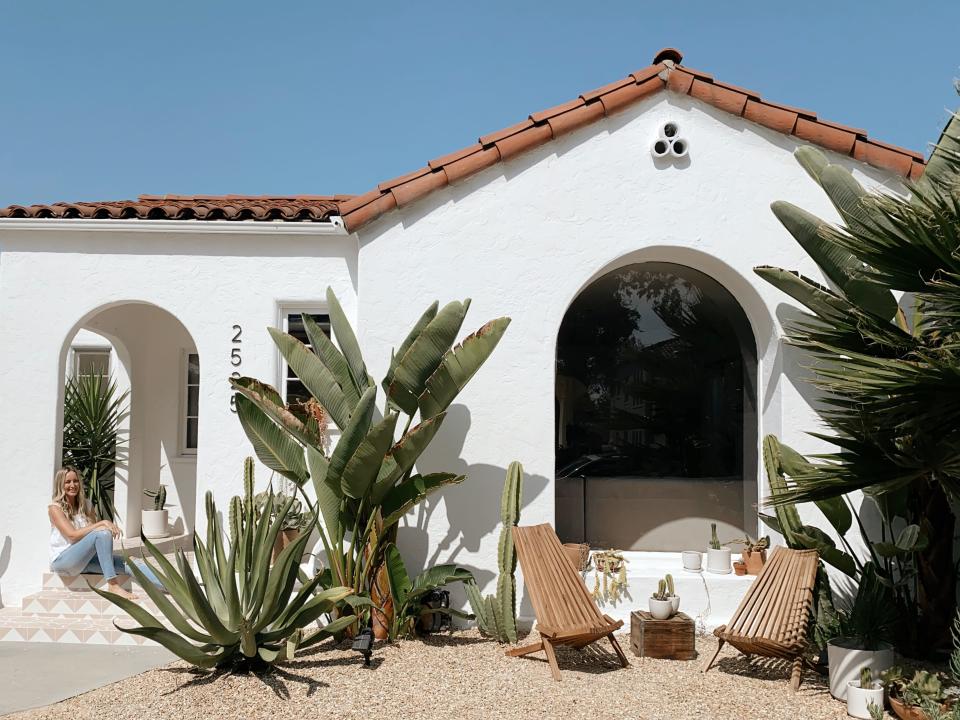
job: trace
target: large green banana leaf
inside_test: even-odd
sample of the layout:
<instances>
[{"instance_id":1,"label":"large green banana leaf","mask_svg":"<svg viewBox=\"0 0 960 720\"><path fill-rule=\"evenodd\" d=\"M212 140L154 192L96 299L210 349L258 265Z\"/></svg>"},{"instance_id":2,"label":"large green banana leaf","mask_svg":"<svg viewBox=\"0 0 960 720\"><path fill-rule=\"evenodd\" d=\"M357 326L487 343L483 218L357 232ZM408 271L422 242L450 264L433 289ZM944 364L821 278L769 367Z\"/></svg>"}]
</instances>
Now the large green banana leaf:
<instances>
[{"instance_id":1,"label":"large green banana leaf","mask_svg":"<svg viewBox=\"0 0 960 720\"><path fill-rule=\"evenodd\" d=\"M244 395L236 395L237 414L244 430L250 440L259 459L269 468L300 485L304 483L308 476L303 449L260 408Z\"/></svg>"},{"instance_id":2,"label":"large green banana leaf","mask_svg":"<svg viewBox=\"0 0 960 720\"><path fill-rule=\"evenodd\" d=\"M328 287L326 293L332 331L347 362L353 382L359 394L363 393L367 388L373 385L373 381L368 374L356 336L332 288Z\"/></svg>"}]
</instances>

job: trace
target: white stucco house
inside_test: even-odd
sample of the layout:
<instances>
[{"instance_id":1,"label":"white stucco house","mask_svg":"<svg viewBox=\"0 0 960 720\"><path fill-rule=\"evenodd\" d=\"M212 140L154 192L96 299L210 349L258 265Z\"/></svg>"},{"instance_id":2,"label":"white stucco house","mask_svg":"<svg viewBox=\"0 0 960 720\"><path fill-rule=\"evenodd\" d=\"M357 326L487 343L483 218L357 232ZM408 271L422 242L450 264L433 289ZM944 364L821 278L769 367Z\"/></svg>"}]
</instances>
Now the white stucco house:
<instances>
[{"instance_id":1,"label":"white stucco house","mask_svg":"<svg viewBox=\"0 0 960 720\"><path fill-rule=\"evenodd\" d=\"M720 524L722 539L763 533L755 512L765 493L759 450L761 437L774 432L799 450L814 450L815 402L794 354L783 342L783 323L797 312L786 297L751 272L761 263L791 268L821 280L819 271L768 209L772 201L784 198L823 217L837 217L827 198L791 155L800 146L814 143L866 185L895 193L924 170L923 155L875 141L862 130L827 122L812 112L777 104L682 65L680 52L667 49L643 70L547 110L357 196L245 197L144 196L137 200L6 207L0 214L0 428L0 601L10 607L38 589L47 564L47 505L59 460L64 380L71 373L105 369L131 391L130 460L118 479L115 499L126 536L137 537L145 488L168 485L175 534L186 535L204 525L202 496L211 489L222 507L239 491L242 458L253 452L231 407L230 373L270 379L286 394L297 390L265 328L295 326L300 313L325 314L324 291L331 286L352 319L372 375L382 378L392 351L430 301L473 298L464 333L504 314L513 321L497 350L461 395L420 466L466 473L467 481L436 496L399 533L404 552L420 561L454 561L473 568L481 585L495 577L499 498L506 466L517 458L527 471L522 523L551 522L565 539L632 550L631 574L643 579L679 569L678 550L706 548L710 521ZM743 587L731 576L715 579L714 618L722 622L724 586L734 601Z\"/></svg>"}]
</instances>

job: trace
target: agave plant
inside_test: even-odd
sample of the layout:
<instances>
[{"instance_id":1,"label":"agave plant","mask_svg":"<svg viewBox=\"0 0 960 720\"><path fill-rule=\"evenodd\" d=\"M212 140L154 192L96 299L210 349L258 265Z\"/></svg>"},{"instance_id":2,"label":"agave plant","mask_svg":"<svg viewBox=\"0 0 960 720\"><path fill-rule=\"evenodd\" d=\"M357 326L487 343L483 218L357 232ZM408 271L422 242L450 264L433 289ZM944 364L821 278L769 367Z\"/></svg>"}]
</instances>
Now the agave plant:
<instances>
[{"instance_id":1,"label":"agave plant","mask_svg":"<svg viewBox=\"0 0 960 720\"><path fill-rule=\"evenodd\" d=\"M194 538L195 559L199 573L199 580L182 551L176 551L176 567L147 538L142 538L157 566L148 565L169 593L169 597L147 580L142 570L134 562L128 562L133 575L173 629L168 629L161 620L133 601L92 587L94 591L127 612L141 626L117 628L121 631L151 639L192 664L204 668L269 664L292 657L293 653L343 629L357 620L352 615L343 616L305 636L303 631L352 593L348 587L334 587L318 592L320 576L308 580L293 594L308 536L304 535L286 547L271 566L271 552L293 500L289 499L274 513L272 496L267 498L262 516L250 516L239 537L226 548L211 492L206 492L207 542Z\"/></svg>"},{"instance_id":2,"label":"agave plant","mask_svg":"<svg viewBox=\"0 0 960 720\"><path fill-rule=\"evenodd\" d=\"M960 498L960 199L960 117L953 118L920 181L910 185L910 199L865 191L846 169L832 164L819 152L808 147L797 150L797 158L839 211L842 223L836 227L786 202L773 203L773 212L832 282L828 287L794 272L772 267L756 267L755 272L805 306L809 313L789 328L789 341L812 357L812 380L827 398L820 416L832 433L814 435L840 448L838 452L820 455L793 474L772 500L774 505L832 501L861 490L874 498L888 528L903 523L910 531L885 537L871 547L879 554L904 552L914 557L916 570L909 579L913 601L903 606L920 608L906 644L918 653L944 647L955 608L956 565L953 557L955 518L950 505ZM899 305L894 290L907 294Z\"/></svg>"},{"instance_id":3,"label":"agave plant","mask_svg":"<svg viewBox=\"0 0 960 720\"><path fill-rule=\"evenodd\" d=\"M462 481L465 476L448 473L417 474L413 470L415 462L437 433L452 402L493 351L509 324L509 317L491 321L453 347L471 302L452 302L440 309L436 301L426 310L392 356L389 369L381 384L386 397L381 420L375 420L377 388L367 370L355 335L334 293L328 289L327 298L335 344L307 314L302 317L310 348L292 336L274 328L268 330L287 363L328 416L343 432L329 458L324 453L323 438L316 423L290 412L274 388L249 376L233 380L238 417L260 460L271 469L294 482L317 520L315 524L328 559L327 584L349 586L357 595L372 596L376 605L387 610L384 625L388 625L391 601L383 568L385 546L394 540L397 522L413 507L439 488ZM315 501L303 490L308 479L313 486ZM411 427L416 416L420 423Z\"/></svg>"},{"instance_id":4,"label":"agave plant","mask_svg":"<svg viewBox=\"0 0 960 720\"><path fill-rule=\"evenodd\" d=\"M99 375L81 375L69 379L65 385L62 465L73 465L79 470L85 485L85 492L101 518L113 521L115 517L113 494L116 465L126 462L127 444L120 431L120 425L129 416L128 391L119 392L115 381L107 381Z\"/></svg>"}]
</instances>

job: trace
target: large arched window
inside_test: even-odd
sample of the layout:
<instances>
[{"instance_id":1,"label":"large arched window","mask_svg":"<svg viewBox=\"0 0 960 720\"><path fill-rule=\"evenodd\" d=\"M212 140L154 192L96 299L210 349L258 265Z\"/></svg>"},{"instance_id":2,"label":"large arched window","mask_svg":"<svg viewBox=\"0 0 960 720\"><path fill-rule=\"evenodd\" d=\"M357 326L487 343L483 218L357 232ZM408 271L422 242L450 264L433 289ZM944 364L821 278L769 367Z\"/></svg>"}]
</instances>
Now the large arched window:
<instances>
[{"instance_id":1,"label":"large arched window","mask_svg":"<svg viewBox=\"0 0 960 720\"><path fill-rule=\"evenodd\" d=\"M587 542L596 547L644 550L703 549L708 542L711 522L717 522L721 541L756 532L756 348L747 318L733 296L708 275L684 266L660 262L628 265L598 278L578 296L565 315L558 337L556 380L556 522L563 541Z\"/></svg>"}]
</instances>

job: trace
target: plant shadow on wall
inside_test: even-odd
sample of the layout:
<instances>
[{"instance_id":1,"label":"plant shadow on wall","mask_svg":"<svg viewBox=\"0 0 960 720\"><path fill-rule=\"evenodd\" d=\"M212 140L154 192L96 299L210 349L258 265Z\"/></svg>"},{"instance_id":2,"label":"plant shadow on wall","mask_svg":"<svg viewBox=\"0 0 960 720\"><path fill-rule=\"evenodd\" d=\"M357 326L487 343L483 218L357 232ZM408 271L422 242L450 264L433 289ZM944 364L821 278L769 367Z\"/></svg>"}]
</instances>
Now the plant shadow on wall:
<instances>
[{"instance_id":1,"label":"plant shadow on wall","mask_svg":"<svg viewBox=\"0 0 960 720\"><path fill-rule=\"evenodd\" d=\"M818 631L821 642L852 635L868 648L888 639L908 655L939 655L948 651L950 624L956 608L955 509L960 496L960 197L960 116L954 116L918 183L908 183L910 198L866 192L845 168L829 164L824 154L809 147L796 151L798 161L829 197L842 219L836 227L786 202L773 203L773 212L832 283L827 287L795 272L767 266L755 268L756 273L803 305L808 312L788 327L788 342L810 356L809 380L824 396L818 413L827 431L810 434L838 449L806 459L771 436L764 440L764 454L776 517L764 517L792 546L818 549L822 559L848 576L858 588L850 606L831 618L832 596L826 576L821 572L817 598ZM815 502L834 533L800 523L794 504ZM880 533L868 531L850 495L861 492ZM869 558L862 561L844 535L857 524ZM897 303L894 291L906 293L911 300L905 309Z\"/></svg>"},{"instance_id":2,"label":"plant shadow on wall","mask_svg":"<svg viewBox=\"0 0 960 720\"><path fill-rule=\"evenodd\" d=\"M268 329L282 356L326 416L342 429L341 437L328 458L317 418L286 406L274 388L251 377L232 379L239 419L260 461L294 483L314 518L314 528L322 543L327 565L318 576L323 587L345 586L353 589L353 599L344 599L337 613L357 612L361 622L348 630L354 633L370 619L377 637L394 637L403 624L394 623L396 597L385 553L396 543L399 522L432 493L466 478L461 472L415 472L414 466L447 419L449 406L494 350L509 324L509 318L493 319L455 345L471 301L430 305L393 353L387 374L380 384L387 397L381 412L377 407L378 386L368 372L356 337L334 293L328 288L327 296L333 340L306 314L302 318L310 346L275 328ZM456 568L447 575L458 579Z\"/></svg>"},{"instance_id":3,"label":"plant shadow on wall","mask_svg":"<svg viewBox=\"0 0 960 720\"><path fill-rule=\"evenodd\" d=\"M9 566L11 554L12 540L10 536L4 536L2 543L0 543L0 608L4 608L2 590L2 578Z\"/></svg>"}]
</instances>

